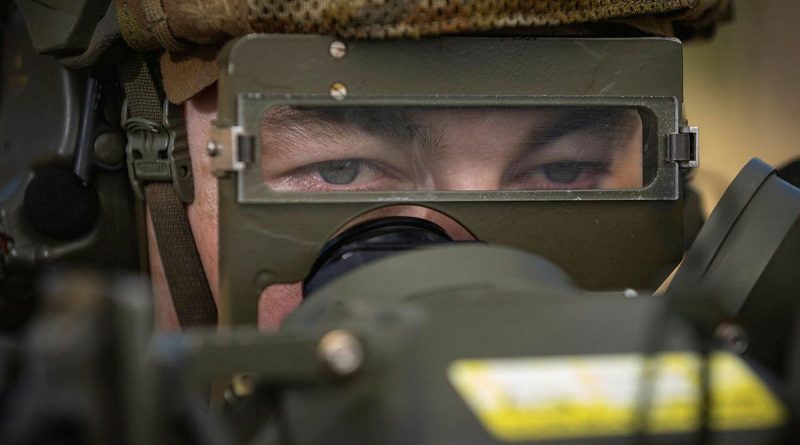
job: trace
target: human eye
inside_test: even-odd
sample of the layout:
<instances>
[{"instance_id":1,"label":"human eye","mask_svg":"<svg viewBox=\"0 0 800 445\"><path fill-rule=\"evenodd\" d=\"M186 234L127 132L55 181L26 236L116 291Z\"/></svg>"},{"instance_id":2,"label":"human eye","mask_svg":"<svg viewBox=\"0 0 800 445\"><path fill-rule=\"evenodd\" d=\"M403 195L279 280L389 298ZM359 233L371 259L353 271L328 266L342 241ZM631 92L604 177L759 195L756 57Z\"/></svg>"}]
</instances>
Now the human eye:
<instances>
[{"instance_id":1,"label":"human eye","mask_svg":"<svg viewBox=\"0 0 800 445\"><path fill-rule=\"evenodd\" d=\"M331 161L318 164L314 170L318 177L327 184L334 185L350 185L357 179L362 170L366 170L363 160L346 159L348 160Z\"/></svg>"},{"instance_id":2,"label":"human eye","mask_svg":"<svg viewBox=\"0 0 800 445\"><path fill-rule=\"evenodd\" d=\"M608 179L612 174L612 163L616 149L613 141L599 135L584 131L575 131L551 140L543 140L529 148L516 162L512 163L507 171L505 179L506 188L521 190L587 190L604 188Z\"/></svg>"},{"instance_id":3,"label":"human eye","mask_svg":"<svg viewBox=\"0 0 800 445\"><path fill-rule=\"evenodd\" d=\"M600 188L603 181L609 172L607 163L600 161L569 159L565 159L518 168L510 180L512 188L530 190L546 190L561 189L565 190L592 189Z\"/></svg>"},{"instance_id":4,"label":"human eye","mask_svg":"<svg viewBox=\"0 0 800 445\"><path fill-rule=\"evenodd\" d=\"M274 179L268 181L268 185L275 190L286 191L353 191L386 190L392 189L402 182L402 175L394 168L381 162L367 159L350 158L317 162L294 168L282 174L278 174Z\"/></svg>"},{"instance_id":5,"label":"human eye","mask_svg":"<svg viewBox=\"0 0 800 445\"><path fill-rule=\"evenodd\" d=\"M643 126L641 118L635 110L599 109L586 109L582 108L550 114L550 119L528 133L518 144L518 151L506 162L502 178L504 188L519 190L579 190L633 188L641 187L643 175Z\"/></svg>"}]
</instances>

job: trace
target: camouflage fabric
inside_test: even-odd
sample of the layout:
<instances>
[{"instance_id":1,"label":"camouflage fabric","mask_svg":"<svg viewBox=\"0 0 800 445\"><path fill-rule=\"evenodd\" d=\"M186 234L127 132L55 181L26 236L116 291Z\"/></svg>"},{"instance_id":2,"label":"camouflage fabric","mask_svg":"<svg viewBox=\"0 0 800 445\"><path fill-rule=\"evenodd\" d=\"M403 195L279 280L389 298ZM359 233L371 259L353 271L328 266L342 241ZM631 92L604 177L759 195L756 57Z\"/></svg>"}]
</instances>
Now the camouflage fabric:
<instances>
[{"instance_id":1,"label":"camouflage fabric","mask_svg":"<svg viewBox=\"0 0 800 445\"><path fill-rule=\"evenodd\" d=\"M297 33L324 34L350 39L416 38L437 35L497 32L510 32L529 35L578 34L616 35L606 27L598 32L598 26L613 24L648 35L690 37L711 33L718 19L730 10L730 0L308 0L116 0L120 25L124 39L132 47L140 51L167 50L162 62L165 88L171 100L181 102L215 80L214 54L219 45L233 38L250 33Z\"/></svg>"}]
</instances>

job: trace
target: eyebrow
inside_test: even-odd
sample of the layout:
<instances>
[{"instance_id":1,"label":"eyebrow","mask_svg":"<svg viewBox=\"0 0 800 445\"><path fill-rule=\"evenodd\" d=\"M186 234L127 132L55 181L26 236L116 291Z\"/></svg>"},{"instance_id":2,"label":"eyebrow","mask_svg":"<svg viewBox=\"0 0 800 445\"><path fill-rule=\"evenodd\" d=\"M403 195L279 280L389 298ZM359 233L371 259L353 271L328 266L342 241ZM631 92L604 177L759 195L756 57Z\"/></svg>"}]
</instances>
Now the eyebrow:
<instances>
[{"instance_id":1,"label":"eyebrow","mask_svg":"<svg viewBox=\"0 0 800 445\"><path fill-rule=\"evenodd\" d=\"M443 132L434 130L432 126L421 123L412 117L408 108L365 107L308 108L283 105L268 110L262 122L262 137L277 136L297 145L311 139L318 141L351 135L363 132L374 136L407 144L419 144L425 147L435 147L444 137ZM282 146L277 149L289 150L293 147Z\"/></svg>"},{"instance_id":2,"label":"eyebrow","mask_svg":"<svg viewBox=\"0 0 800 445\"><path fill-rule=\"evenodd\" d=\"M434 149L442 144L444 131L422 123L412 117L412 112L427 109L419 107L337 107L321 108L281 105L272 108L266 113L262 122L262 138L276 136L290 142L273 148L283 151L295 151L309 140L323 141L356 134L363 132L378 137L407 144L417 144L423 148ZM554 119L549 123L532 129L523 140L525 149L531 150L575 132L584 130L610 132L628 125L625 113L631 108L589 107L535 107L527 109L551 112ZM493 110L514 108L491 107ZM266 141L262 140L262 146L267 147Z\"/></svg>"},{"instance_id":3,"label":"eyebrow","mask_svg":"<svg viewBox=\"0 0 800 445\"><path fill-rule=\"evenodd\" d=\"M552 108L555 113L555 119L546 125L535 128L526 136L526 141L535 142L532 146L528 145L527 149L536 148L539 144L555 141L563 137L576 132L586 130L593 131L610 132L624 128L630 125L629 119L625 119L625 112L632 108L596 108L576 107L572 109L563 108Z\"/></svg>"}]
</instances>

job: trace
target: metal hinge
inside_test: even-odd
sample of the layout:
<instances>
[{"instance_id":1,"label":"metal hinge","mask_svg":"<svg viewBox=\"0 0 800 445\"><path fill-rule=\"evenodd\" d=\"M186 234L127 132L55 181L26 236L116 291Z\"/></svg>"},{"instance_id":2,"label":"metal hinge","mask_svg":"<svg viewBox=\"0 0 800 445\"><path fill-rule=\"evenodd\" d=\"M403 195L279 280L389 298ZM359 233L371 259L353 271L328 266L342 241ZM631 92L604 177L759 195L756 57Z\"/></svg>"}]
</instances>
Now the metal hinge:
<instances>
[{"instance_id":1,"label":"metal hinge","mask_svg":"<svg viewBox=\"0 0 800 445\"><path fill-rule=\"evenodd\" d=\"M158 124L142 117L128 117L127 99L122 105L122 125L127 134L126 150L129 179L137 197L144 200L144 185L151 182L171 182L179 198L186 203L193 202L194 192L191 163L183 118L180 107L172 106L166 99L163 104L163 122Z\"/></svg>"},{"instance_id":2,"label":"metal hinge","mask_svg":"<svg viewBox=\"0 0 800 445\"><path fill-rule=\"evenodd\" d=\"M682 126L677 134L668 134L668 160L676 162L680 167L691 168L695 168L699 166L699 138L698 127Z\"/></svg>"},{"instance_id":3,"label":"metal hinge","mask_svg":"<svg viewBox=\"0 0 800 445\"><path fill-rule=\"evenodd\" d=\"M211 137L207 144L207 154L211 157L213 173L217 175L223 175L227 172L238 171L242 171L246 165L255 161L257 147L255 135L246 134L241 126L220 127L215 125L212 129L211 133Z\"/></svg>"}]
</instances>

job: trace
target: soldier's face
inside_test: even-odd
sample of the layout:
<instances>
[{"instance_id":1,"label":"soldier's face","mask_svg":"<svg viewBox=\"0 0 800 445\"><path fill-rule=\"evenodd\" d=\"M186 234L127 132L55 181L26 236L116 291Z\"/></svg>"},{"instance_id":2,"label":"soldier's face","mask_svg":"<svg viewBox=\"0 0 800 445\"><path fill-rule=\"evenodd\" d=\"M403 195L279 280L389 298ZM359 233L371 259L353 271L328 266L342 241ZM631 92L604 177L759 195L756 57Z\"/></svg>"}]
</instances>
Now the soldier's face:
<instances>
[{"instance_id":1,"label":"soldier's face","mask_svg":"<svg viewBox=\"0 0 800 445\"><path fill-rule=\"evenodd\" d=\"M262 172L265 184L273 190L315 192L328 191L485 190L555 190L626 189L643 187L642 121L634 109L558 107L504 108L444 108L394 107L303 108L280 106L268 110L262 122L261 146Z\"/></svg>"},{"instance_id":2,"label":"soldier's face","mask_svg":"<svg viewBox=\"0 0 800 445\"><path fill-rule=\"evenodd\" d=\"M574 114L535 109L407 109L400 112L382 110L350 110L346 112L278 107L265 114L262 126L262 174L267 187L283 191L453 190L638 188L643 186L642 122L634 110L621 110L581 125ZM216 90L211 87L187 102L185 110L197 197L187 210L199 253L214 296L218 299L218 220L216 183L204 150L216 112ZM273 330L302 300L300 283L270 286L260 296L258 308L259 327ZM178 326L155 245L150 242L151 268L156 296L157 324L164 329ZM468 237L468 233L455 223L423 208L404 207L390 214L429 218L442 225L456 240Z\"/></svg>"}]
</instances>

